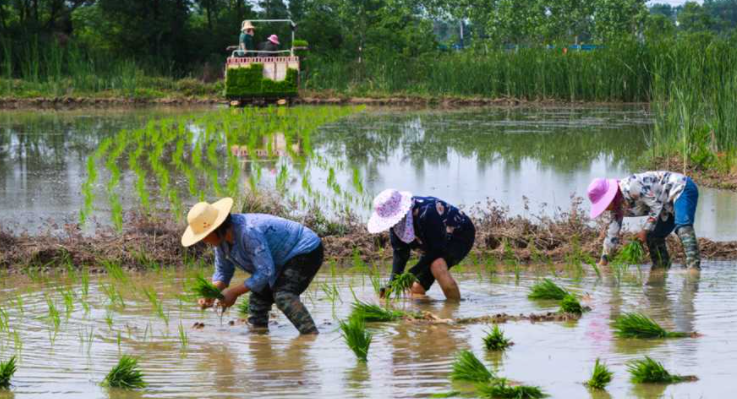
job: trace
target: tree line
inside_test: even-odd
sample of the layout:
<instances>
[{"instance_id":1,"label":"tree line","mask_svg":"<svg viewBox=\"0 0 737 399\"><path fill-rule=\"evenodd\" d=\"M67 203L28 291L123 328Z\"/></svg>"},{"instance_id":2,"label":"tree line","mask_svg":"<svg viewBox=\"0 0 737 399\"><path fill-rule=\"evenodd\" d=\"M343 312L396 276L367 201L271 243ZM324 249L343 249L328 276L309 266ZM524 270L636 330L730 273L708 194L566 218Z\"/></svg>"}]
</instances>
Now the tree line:
<instances>
[{"instance_id":1,"label":"tree line","mask_svg":"<svg viewBox=\"0 0 737 399\"><path fill-rule=\"evenodd\" d=\"M677 7L661 4L648 6L644 0L302 0L1 0L0 5L0 42L3 47L0 57L16 57L13 62L23 63L18 54L35 51L41 54L53 47L65 48L71 46L115 58L158 65L159 69L177 73L186 72L203 63L222 64L227 46L237 44L240 24L244 19L275 19L290 18L297 23L296 37L308 41L312 52L324 58L355 60L379 57L411 57L440 51L442 44L458 44L463 34L463 46L472 50L486 51L508 45L531 47L580 43L607 45L620 40L643 41L682 37L695 34L708 37L732 37L737 21L737 0L706 0L701 4L689 2ZM257 40L263 40L272 33L278 34L285 46L289 45L290 29L287 25L263 24L257 27Z\"/></svg>"}]
</instances>

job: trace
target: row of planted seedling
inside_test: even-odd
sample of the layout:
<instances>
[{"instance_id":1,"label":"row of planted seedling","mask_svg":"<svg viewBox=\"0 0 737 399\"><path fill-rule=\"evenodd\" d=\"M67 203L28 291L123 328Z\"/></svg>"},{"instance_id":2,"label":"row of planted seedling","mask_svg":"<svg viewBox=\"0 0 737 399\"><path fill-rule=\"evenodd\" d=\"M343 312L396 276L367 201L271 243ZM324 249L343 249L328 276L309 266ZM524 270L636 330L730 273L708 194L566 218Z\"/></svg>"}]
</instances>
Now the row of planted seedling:
<instances>
[{"instance_id":1,"label":"row of planted seedling","mask_svg":"<svg viewBox=\"0 0 737 399\"><path fill-rule=\"evenodd\" d=\"M80 223L88 220L95 206L94 189L98 183L100 166L109 172L109 177L104 186L114 225L121 230L123 222L120 184L126 173L121 169L127 156L127 170L133 173L135 193L142 210L149 211L152 204L151 197L155 190L164 203L163 210L170 210L177 218L182 216L182 194L203 200L208 192L218 197L225 196L238 197L248 181L251 190L257 190L261 184L264 168L278 168L274 182L275 188L291 200L304 206L317 202L327 204L338 209L347 206L366 206L366 201L359 171L340 162L332 163L313 153L310 136L319 127L361 110L361 107L305 107L283 108L268 107L259 109L225 110L150 121L145 127L133 130L124 130L102 141L86 162L87 178L82 187L84 202L80 215ZM310 183L310 165L327 172L327 192L320 191ZM302 193L290 192L291 173L301 177ZM344 169L349 176L347 184L351 189L344 188L338 180L336 172ZM275 155L283 150L293 162L291 166L284 156L281 160ZM187 186L183 191L178 185ZM275 144L284 148L274 148Z\"/></svg>"}]
</instances>

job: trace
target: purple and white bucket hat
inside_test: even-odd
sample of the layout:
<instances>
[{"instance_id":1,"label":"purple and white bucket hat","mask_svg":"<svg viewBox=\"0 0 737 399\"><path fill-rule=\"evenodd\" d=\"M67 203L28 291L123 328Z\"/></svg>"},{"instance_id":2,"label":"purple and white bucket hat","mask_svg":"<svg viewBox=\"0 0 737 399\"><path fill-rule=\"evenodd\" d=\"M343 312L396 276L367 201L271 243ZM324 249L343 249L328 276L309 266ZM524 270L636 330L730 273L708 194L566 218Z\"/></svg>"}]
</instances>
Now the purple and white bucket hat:
<instances>
[{"instance_id":1,"label":"purple and white bucket hat","mask_svg":"<svg viewBox=\"0 0 737 399\"><path fill-rule=\"evenodd\" d=\"M374 210L368 222L367 227L368 231L373 234L382 232L390 229L403 219L410 209L412 205L412 192L400 191L393 189L386 189L377 195L373 201Z\"/></svg>"}]
</instances>

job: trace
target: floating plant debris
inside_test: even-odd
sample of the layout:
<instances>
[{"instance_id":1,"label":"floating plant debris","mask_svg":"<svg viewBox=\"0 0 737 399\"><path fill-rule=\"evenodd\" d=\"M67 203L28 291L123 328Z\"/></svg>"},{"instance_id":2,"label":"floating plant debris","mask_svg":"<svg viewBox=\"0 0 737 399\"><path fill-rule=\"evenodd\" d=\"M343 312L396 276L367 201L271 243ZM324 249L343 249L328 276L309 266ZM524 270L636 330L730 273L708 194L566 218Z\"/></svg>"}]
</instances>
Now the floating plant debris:
<instances>
[{"instance_id":1,"label":"floating plant debris","mask_svg":"<svg viewBox=\"0 0 737 399\"><path fill-rule=\"evenodd\" d=\"M143 381L143 375L139 368L137 358L131 357L127 355L123 355L118 362L107 375L101 385L115 388L128 389L133 389L144 388L148 385Z\"/></svg>"},{"instance_id":2,"label":"floating plant debris","mask_svg":"<svg viewBox=\"0 0 737 399\"><path fill-rule=\"evenodd\" d=\"M478 382L483 383L488 382L495 378L493 374L488 369L471 351L463 350L458 353L455 361L452 366L452 371L450 375L451 380L456 381Z\"/></svg>"},{"instance_id":3,"label":"floating plant debris","mask_svg":"<svg viewBox=\"0 0 737 399\"><path fill-rule=\"evenodd\" d=\"M597 358L593 369L591 378L586 382L587 386L593 389L605 389L606 385L610 383L612 379L613 374L603 362L602 364L598 358Z\"/></svg>"},{"instance_id":4,"label":"floating plant debris","mask_svg":"<svg viewBox=\"0 0 737 399\"><path fill-rule=\"evenodd\" d=\"M567 313L576 314L580 315L583 313L584 309L576 296L570 294L565 296L561 302L560 308L560 312Z\"/></svg>"},{"instance_id":5,"label":"floating plant debris","mask_svg":"<svg viewBox=\"0 0 737 399\"><path fill-rule=\"evenodd\" d=\"M16 366L16 357L12 356L11 358L4 362L0 362L0 389L7 389L11 386L10 382L17 369Z\"/></svg>"},{"instance_id":6,"label":"floating plant debris","mask_svg":"<svg viewBox=\"0 0 737 399\"><path fill-rule=\"evenodd\" d=\"M547 396L540 388L535 386L515 385L516 386L509 385L506 379L501 378L495 380L488 384L481 384L477 390L480 397L498 399L534 399L543 398Z\"/></svg>"},{"instance_id":7,"label":"floating plant debris","mask_svg":"<svg viewBox=\"0 0 737 399\"><path fill-rule=\"evenodd\" d=\"M635 383L676 383L690 381L696 381L698 378L694 376L684 376L671 374L666 370L662 364L647 356L642 359L637 359L628 363L627 368L631 375L631 381Z\"/></svg>"},{"instance_id":8,"label":"floating plant debris","mask_svg":"<svg viewBox=\"0 0 737 399\"><path fill-rule=\"evenodd\" d=\"M376 304L370 304L359 300L352 304L352 309L351 318L360 318L367 322L382 322L393 321L402 318L405 314L404 312L396 310L390 310Z\"/></svg>"},{"instance_id":9,"label":"floating plant debris","mask_svg":"<svg viewBox=\"0 0 737 399\"><path fill-rule=\"evenodd\" d=\"M651 318L641 313L625 313L616 318L612 325L615 336L623 338L679 338L693 336L693 333L679 332L671 332L666 330Z\"/></svg>"},{"instance_id":10,"label":"floating plant debris","mask_svg":"<svg viewBox=\"0 0 737 399\"><path fill-rule=\"evenodd\" d=\"M506 350L509 346L513 345L513 342L505 337L503 332L498 325L494 325L491 331L490 330L483 339L486 350L497 351L501 351Z\"/></svg>"},{"instance_id":11,"label":"floating plant debris","mask_svg":"<svg viewBox=\"0 0 737 399\"><path fill-rule=\"evenodd\" d=\"M370 332L366 331L364 319L352 317L345 321L341 321L340 324L341 334L349 348L353 351L359 360L363 362L367 362L367 357L370 345L372 341L372 336Z\"/></svg>"},{"instance_id":12,"label":"floating plant debris","mask_svg":"<svg viewBox=\"0 0 737 399\"><path fill-rule=\"evenodd\" d=\"M546 278L541 281L534 284L531 288L528 298L532 299L547 300L563 300L570 293L556 284L551 280Z\"/></svg>"}]
</instances>

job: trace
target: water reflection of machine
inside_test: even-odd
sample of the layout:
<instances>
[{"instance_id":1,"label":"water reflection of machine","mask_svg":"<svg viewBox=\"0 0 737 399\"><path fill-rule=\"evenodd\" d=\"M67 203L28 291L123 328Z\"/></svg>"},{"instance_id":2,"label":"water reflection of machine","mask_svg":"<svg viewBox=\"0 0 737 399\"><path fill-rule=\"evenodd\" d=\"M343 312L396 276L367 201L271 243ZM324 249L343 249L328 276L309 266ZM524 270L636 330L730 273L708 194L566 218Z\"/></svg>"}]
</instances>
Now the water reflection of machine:
<instances>
[{"instance_id":1,"label":"water reflection of machine","mask_svg":"<svg viewBox=\"0 0 737 399\"><path fill-rule=\"evenodd\" d=\"M262 137L262 145L256 148L252 148L250 152L248 146L244 145L232 145L230 148L232 155L242 159L255 158L283 157L289 154L299 154L301 150L301 144L299 138L296 143L289 144L284 133L278 132L271 135Z\"/></svg>"},{"instance_id":2,"label":"water reflection of machine","mask_svg":"<svg viewBox=\"0 0 737 399\"><path fill-rule=\"evenodd\" d=\"M295 54L295 36L296 25L289 19L282 20L252 20L251 23L288 23L291 29L291 41L289 49L272 51L256 50L241 51L236 47L229 47L228 49L234 49L227 59L225 67L225 95L233 107L248 104L263 104L271 102L286 103L298 95L298 85L300 66L300 59Z\"/></svg>"}]
</instances>

